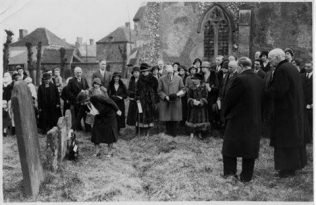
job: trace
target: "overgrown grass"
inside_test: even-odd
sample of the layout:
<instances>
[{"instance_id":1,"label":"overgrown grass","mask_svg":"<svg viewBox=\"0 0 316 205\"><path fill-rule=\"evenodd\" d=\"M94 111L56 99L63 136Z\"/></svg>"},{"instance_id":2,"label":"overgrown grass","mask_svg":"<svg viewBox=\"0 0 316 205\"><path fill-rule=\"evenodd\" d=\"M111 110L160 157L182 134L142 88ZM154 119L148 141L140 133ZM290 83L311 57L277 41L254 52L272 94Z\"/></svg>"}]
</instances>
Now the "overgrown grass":
<instances>
[{"instance_id":1,"label":"overgrown grass","mask_svg":"<svg viewBox=\"0 0 316 205\"><path fill-rule=\"evenodd\" d=\"M209 138L203 141L196 139L190 140L188 136L179 136L175 138L162 134L158 134L146 137L133 137L134 131L130 128L123 130L124 134L115 145L114 156L109 159L105 157L106 145L102 145L103 153L100 159L93 157L94 148L89 135L84 133L79 133L80 155L78 162L66 161L56 174L45 170L46 178L42 185L37 201L165 201L209 201L229 201L313 201L313 186L312 145L308 145L308 164L303 170L299 171L295 177L283 179L275 177L273 154L273 149L268 146L269 142L267 139L261 139L261 145L260 156L255 165L254 179L249 183L245 184L231 178L227 179L222 179L222 158L221 153L222 139L216 138ZM11 136L3 139L3 187L4 201L32 201L22 195L22 174L20 166L16 138ZM40 136L41 155L43 162L45 151L45 138ZM238 170L242 169L238 161Z\"/></svg>"}]
</instances>

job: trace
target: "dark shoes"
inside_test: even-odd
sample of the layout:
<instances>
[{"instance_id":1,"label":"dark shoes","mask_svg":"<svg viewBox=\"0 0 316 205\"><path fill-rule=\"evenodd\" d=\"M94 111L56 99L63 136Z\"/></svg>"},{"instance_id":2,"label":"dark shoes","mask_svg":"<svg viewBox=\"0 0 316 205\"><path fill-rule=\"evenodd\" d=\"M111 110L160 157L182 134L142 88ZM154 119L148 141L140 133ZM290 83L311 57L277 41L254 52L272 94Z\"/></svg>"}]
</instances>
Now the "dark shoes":
<instances>
[{"instance_id":1,"label":"dark shoes","mask_svg":"<svg viewBox=\"0 0 316 205\"><path fill-rule=\"evenodd\" d=\"M280 170L277 175L278 177L283 178L291 177L295 176L295 170Z\"/></svg>"}]
</instances>

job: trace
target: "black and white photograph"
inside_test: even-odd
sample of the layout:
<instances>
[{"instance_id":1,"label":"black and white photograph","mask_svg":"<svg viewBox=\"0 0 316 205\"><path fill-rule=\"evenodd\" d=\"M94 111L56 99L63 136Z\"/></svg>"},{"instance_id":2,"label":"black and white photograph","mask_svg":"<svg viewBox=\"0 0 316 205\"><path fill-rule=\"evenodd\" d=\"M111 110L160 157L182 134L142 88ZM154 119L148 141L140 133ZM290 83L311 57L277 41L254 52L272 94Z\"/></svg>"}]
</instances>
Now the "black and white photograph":
<instances>
[{"instance_id":1,"label":"black and white photograph","mask_svg":"<svg viewBox=\"0 0 316 205\"><path fill-rule=\"evenodd\" d=\"M315 2L311 0L293 1L203 1L85 0L0 0L0 36L2 57L0 61L2 90L2 134L0 138L2 162L1 203L89 202L122 202L127 203L175 202L188 203L205 202L209 203L306 204L314 204L313 95L313 68L315 61L313 32L315 28Z\"/></svg>"}]
</instances>

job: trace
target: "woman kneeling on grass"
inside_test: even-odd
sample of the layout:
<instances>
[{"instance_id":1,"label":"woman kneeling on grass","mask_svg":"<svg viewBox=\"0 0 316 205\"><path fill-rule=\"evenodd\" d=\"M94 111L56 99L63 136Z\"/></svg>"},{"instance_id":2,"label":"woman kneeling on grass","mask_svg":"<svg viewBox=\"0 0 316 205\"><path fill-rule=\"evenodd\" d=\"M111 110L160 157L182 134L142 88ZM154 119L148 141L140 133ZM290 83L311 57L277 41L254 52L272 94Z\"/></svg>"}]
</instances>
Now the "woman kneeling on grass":
<instances>
[{"instance_id":1,"label":"woman kneeling on grass","mask_svg":"<svg viewBox=\"0 0 316 205\"><path fill-rule=\"evenodd\" d=\"M77 97L77 101L82 105L87 105L90 111L90 114L94 115L94 122L92 130L92 134L91 141L95 144L96 152L93 156L100 157L100 143L104 143L108 144L108 150L107 157L112 156L112 151L113 145L117 140L118 132L116 115L121 115L122 113L112 99L106 97L102 95L95 95L90 98L86 92L80 92Z\"/></svg>"},{"instance_id":2,"label":"woman kneeling on grass","mask_svg":"<svg viewBox=\"0 0 316 205\"><path fill-rule=\"evenodd\" d=\"M210 125L208 117L208 111L207 107L208 103L207 98L208 93L204 84L201 84L202 78L203 78L201 74L197 73L192 76L193 86L189 88L187 95L188 99L188 117L186 123L186 124L191 130L190 138L192 139L195 133L200 139L204 138L202 136L202 132L208 131L207 130Z\"/></svg>"}]
</instances>

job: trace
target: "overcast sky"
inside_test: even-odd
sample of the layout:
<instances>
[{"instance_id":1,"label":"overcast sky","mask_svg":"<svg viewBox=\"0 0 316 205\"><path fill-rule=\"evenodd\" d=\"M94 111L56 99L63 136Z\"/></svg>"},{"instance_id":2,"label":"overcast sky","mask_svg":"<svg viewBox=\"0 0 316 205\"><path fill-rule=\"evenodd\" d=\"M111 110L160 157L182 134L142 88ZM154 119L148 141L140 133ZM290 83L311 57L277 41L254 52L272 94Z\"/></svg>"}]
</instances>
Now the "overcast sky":
<instances>
[{"instance_id":1,"label":"overcast sky","mask_svg":"<svg viewBox=\"0 0 316 205\"><path fill-rule=\"evenodd\" d=\"M95 41L99 40L117 28L117 27L125 25L125 22L131 21L131 22L139 7L144 4L144 0L0 0L0 24L3 29L8 29L14 32L14 42L18 39L19 34L18 29L27 29L29 33L39 27L44 27L51 31L61 38L66 38L67 43L75 43L77 37L83 37L83 42L87 42L92 37ZM1 28L1 37L5 39L5 34Z\"/></svg>"}]
</instances>

